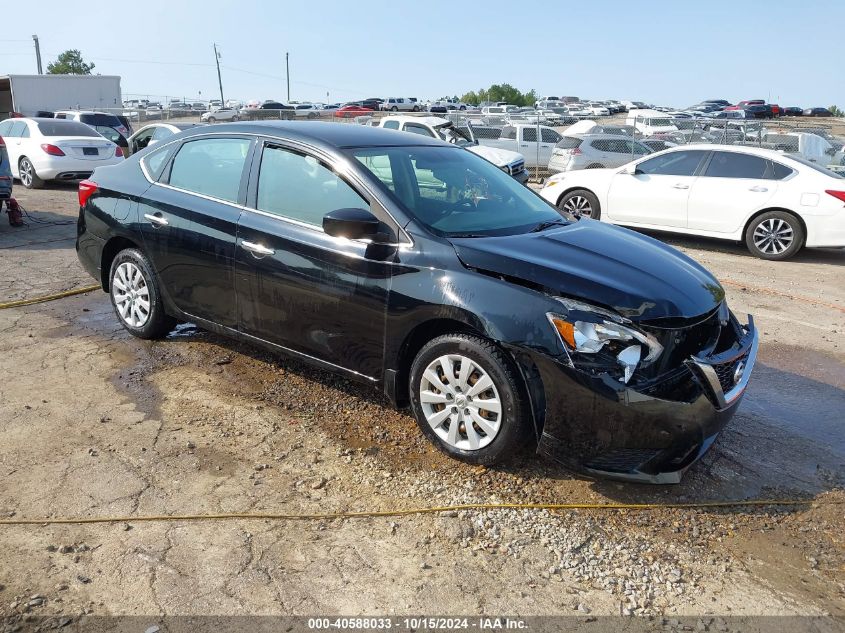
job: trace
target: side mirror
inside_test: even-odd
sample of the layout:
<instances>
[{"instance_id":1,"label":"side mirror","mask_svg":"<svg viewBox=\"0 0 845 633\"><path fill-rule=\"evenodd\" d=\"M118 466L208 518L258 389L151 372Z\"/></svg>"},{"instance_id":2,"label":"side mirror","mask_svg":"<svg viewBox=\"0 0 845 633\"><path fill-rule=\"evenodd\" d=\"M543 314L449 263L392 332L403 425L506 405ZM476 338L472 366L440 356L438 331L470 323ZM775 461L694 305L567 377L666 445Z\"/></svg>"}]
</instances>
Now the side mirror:
<instances>
[{"instance_id":1,"label":"side mirror","mask_svg":"<svg viewBox=\"0 0 845 633\"><path fill-rule=\"evenodd\" d=\"M371 238L378 234L381 222L369 211L359 208L343 208L329 212L324 216L322 224L325 233L331 236L352 239Z\"/></svg>"}]
</instances>

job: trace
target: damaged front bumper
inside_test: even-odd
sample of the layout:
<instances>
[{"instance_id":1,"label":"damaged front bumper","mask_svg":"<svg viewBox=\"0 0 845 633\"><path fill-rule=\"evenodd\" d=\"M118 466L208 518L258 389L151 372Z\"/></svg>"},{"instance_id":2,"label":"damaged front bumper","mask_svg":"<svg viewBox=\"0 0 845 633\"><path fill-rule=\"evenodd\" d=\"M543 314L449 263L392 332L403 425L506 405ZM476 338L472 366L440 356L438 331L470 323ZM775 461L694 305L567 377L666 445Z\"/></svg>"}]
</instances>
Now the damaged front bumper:
<instances>
[{"instance_id":1,"label":"damaged front bumper","mask_svg":"<svg viewBox=\"0 0 845 633\"><path fill-rule=\"evenodd\" d=\"M734 414L745 392L756 361L759 337L750 314L747 325L741 325L731 317L736 331L736 342L727 350L705 356L691 356L677 370L669 373L659 382L639 391L606 375L589 374L546 357L535 361L543 383L545 403L545 419L537 451L591 476L655 484L678 483L687 469L709 450L718 435Z\"/></svg>"}]
</instances>

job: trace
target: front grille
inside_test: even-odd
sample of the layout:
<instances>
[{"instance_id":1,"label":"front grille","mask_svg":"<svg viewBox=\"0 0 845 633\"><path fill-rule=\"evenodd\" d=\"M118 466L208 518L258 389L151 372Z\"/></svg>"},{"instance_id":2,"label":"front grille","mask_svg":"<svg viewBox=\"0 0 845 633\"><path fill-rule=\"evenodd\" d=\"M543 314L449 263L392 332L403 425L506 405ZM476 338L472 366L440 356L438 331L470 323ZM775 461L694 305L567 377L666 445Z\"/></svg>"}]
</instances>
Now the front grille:
<instances>
[{"instance_id":1,"label":"front grille","mask_svg":"<svg viewBox=\"0 0 845 633\"><path fill-rule=\"evenodd\" d=\"M734 375L738 365L746 361L748 355L747 353L742 356L731 361L719 364L713 364L712 366L717 376L723 392L726 393L732 389L735 385Z\"/></svg>"}]
</instances>

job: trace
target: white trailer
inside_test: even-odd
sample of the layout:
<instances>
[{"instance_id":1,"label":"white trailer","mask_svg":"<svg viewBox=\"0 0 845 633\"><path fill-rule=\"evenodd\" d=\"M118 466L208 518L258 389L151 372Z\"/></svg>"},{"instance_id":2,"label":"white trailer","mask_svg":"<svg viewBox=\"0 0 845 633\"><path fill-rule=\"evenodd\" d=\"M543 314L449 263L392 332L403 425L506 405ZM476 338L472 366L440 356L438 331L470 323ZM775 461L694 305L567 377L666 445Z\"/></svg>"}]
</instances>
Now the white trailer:
<instances>
[{"instance_id":1,"label":"white trailer","mask_svg":"<svg viewBox=\"0 0 845 633\"><path fill-rule=\"evenodd\" d=\"M39 112L74 109L97 110L113 110L122 107L120 76L88 75L47 75L12 75L0 76L0 120L9 118L14 112L24 116L34 116Z\"/></svg>"}]
</instances>

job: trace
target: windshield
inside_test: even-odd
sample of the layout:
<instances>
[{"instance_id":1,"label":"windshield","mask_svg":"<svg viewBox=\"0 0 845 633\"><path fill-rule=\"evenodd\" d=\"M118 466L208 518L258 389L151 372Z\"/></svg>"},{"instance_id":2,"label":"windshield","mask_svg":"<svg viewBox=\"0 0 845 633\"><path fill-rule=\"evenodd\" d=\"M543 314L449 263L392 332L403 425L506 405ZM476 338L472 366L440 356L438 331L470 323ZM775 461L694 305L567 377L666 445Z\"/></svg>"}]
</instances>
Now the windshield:
<instances>
[{"instance_id":1,"label":"windshield","mask_svg":"<svg viewBox=\"0 0 845 633\"><path fill-rule=\"evenodd\" d=\"M434 128L440 139L457 145L461 147L475 145L461 131L454 127L449 123Z\"/></svg>"},{"instance_id":2,"label":"windshield","mask_svg":"<svg viewBox=\"0 0 845 633\"><path fill-rule=\"evenodd\" d=\"M418 147L385 147L352 149L350 154L373 174L407 211L434 233L445 237L479 237L521 234L535 229L545 223L565 222L559 213L537 195L494 165L470 152L447 147Z\"/></svg>"}]
</instances>

